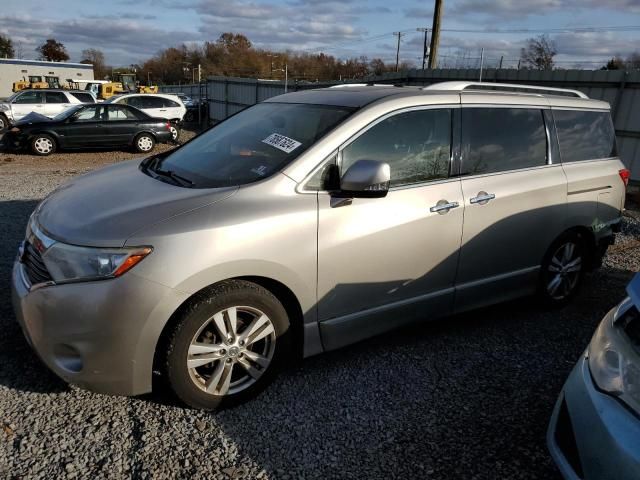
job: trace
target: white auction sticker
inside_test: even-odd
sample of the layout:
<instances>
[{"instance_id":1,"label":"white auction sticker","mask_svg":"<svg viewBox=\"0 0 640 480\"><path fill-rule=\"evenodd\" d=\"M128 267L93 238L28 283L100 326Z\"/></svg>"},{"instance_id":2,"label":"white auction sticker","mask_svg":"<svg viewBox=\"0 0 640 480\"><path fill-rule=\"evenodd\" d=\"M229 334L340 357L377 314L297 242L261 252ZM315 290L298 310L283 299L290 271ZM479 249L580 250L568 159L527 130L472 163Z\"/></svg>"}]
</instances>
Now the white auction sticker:
<instances>
[{"instance_id":1,"label":"white auction sticker","mask_svg":"<svg viewBox=\"0 0 640 480\"><path fill-rule=\"evenodd\" d=\"M280 134L274 133L261 141L264 143L270 145L283 151L286 153L290 153L301 145L301 143L295 140Z\"/></svg>"}]
</instances>

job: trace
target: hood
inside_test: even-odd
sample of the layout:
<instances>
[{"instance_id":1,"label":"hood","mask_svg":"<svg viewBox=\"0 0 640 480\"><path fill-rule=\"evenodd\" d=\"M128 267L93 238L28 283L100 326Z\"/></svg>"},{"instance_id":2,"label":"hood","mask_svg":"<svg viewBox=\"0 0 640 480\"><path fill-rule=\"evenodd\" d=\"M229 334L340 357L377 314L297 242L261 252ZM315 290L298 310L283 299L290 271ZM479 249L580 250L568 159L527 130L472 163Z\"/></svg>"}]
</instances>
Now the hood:
<instances>
[{"instance_id":1,"label":"hood","mask_svg":"<svg viewBox=\"0 0 640 480\"><path fill-rule=\"evenodd\" d=\"M239 187L231 187L212 189L192 189L171 185L149 177L138 168L140 160L133 160L113 165L76 178L55 191L38 206L33 218L43 230L52 237L66 243L86 246L109 247L123 246L128 238L134 233L154 224L188 211L217 202L232 195Z\"/></svg>"},{"instance_id":2,"label":"hood","mask_svg":"<svg viewBox=\"0 0 640 480\"><path fill-rule=\"evenodd\" d=\"M25 116L15 123L16 126L29 124L40 123L44 123L51 122L52 119L44 115L35 112L31 112Z\"/></svg>"}]
</instances>

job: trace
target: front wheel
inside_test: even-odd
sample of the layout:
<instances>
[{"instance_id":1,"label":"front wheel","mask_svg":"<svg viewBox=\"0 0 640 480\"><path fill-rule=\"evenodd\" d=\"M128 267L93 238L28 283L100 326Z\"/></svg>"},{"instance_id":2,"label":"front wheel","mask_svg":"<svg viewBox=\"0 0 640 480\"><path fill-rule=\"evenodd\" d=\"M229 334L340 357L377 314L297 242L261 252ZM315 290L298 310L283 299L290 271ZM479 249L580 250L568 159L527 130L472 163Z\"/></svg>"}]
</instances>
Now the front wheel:
<instances>
[{"instance_id":1,"label":"front wheel","mask_svg":"<svg viewBox=\"0 0 640 480\"><path fill-rule=\"evenodd\" d=\"M274 295L258 285L245 281L228 281L211 288L207 293L199 296L180 318L169 337L165 365L165 371L170 386L181 401L194 408L210 410L241 403L255 396L271 382L283 360L289 355L290 345L289 320L284 308Z\"/></svg>"},{"instance_id":2,"label":"front wheel","mask_svg":"<svg viewBox=\"0 0 640 480\"><path fill-rule=\"evenodd\" d=\"M575 232L564 235L555 241L545 257L542 265L540 293L549 304L562 305L577 293L583 278L587 262L587 251L585 242L583 237Z\"/></svg>"},{"instance_id":3,"label":"front wheel","mask_svg":"<svg viewBox=\"0 0 640 480\"><path fill-rule=\"evenodd\" d=\"M34 154L41 156L46 156L51 154L55 152L56 148L56 144L54 139L50 135L42 134L38 134L32 138L31 143L31 149Z\"/></svg>"},{"instance_id":4,"label":"front wheel","mask_svg":"<svg viewBox=\"0 0 640 480\"><path fill-rule=\"evenodd\" d=\"M7 118L4 114L0 114L0 134L4 133L8 128L9 126L9 122Z\"/></svg>"},{"instance_id":5,"label":"front wheel","mask_svg":"<svg viewBox=\"0 0 640 480\"><path fill-rule=\"evenodd\" d=\"M134 142L134 146L137 152L146 153L150 152L154 148L155 144L155 140L153 136L146 133L144 133L137 136Z\"/></svg>"}]
</instances>

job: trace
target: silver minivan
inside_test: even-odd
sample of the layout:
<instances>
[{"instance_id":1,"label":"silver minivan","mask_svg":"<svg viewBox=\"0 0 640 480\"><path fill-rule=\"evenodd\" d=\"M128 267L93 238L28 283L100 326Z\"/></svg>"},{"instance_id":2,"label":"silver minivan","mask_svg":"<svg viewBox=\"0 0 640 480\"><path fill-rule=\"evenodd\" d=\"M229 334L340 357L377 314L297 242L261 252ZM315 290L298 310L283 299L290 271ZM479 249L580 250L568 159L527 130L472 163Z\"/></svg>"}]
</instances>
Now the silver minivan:
<instances>
[{"instance_id":1,"label":"silver minivan","mask_svg":"<svg viewBox=\"0 0 640 480\"><path fill-rule=\"evenodd\" d=\"M76 178L44 199L32 214L13 272L13 303L26 337L48 367L65 380L100 393L135 395L151 391L153 372L161 372L179 398L191 407L212 409L246 400L264 388L287 359L335 349L413 321L423 321L535 293L549 304L562 304L574 295L585 272L598 266L619 225L629 173L617 156L609 105L576 91L528 86L451 82L425 87L352 85L284 94L242 111L171 152L117 164Z\"/></svg>"}]
</instances>

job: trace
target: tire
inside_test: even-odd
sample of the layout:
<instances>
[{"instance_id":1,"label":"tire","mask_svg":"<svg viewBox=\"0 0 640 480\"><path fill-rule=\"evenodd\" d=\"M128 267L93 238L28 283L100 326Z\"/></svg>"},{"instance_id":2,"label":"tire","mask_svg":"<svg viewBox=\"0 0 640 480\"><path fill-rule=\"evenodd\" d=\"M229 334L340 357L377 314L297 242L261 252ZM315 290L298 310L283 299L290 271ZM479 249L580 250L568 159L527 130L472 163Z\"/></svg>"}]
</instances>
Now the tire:
<instances>
[{"instance_id":1,"label":"tire","mask_svg":"<svg viewBox=\"0 0 640 480\"><path fill-rule=\"evenodd\" d=\"M145 133L140 133L134 140L134 147L137 152L144 153L148 153L152 151L155 145L155 138L151 134Z\"/></svg>"},{"instance_id":2,"label":"tire","mask_svg":"<svg viewBox=\"0 0 640 480\"><path fill-rule=\"evenodd\" d=\"M34 154L40 156L48 156L56 151L56 143L53 137L49 135L45 134L37 134L32 138L30 143L31 149Z\"/></svg>"},{"instance_id":3,"label":"tire","mask_svg":"<svg viewBox=\"0 0 640 480\"><path fill-rule=\"evenodd\" d=\"M177 143L178 143L180 134L180 126L175 122L171 122L170 124L170 128L172 136L172 142Z\"/></svg>"},{"instance_id":4,"label":"tire","mask_svg":"<svg viewBox=\"0 0 640 480\"><path fill-rule=\"evenodd\" d=\"M291 354L291 336L288 317L285 309L275 296L259 285L245 281L226 281L207 290L205 294L199 294L188 308L183 311L169 335L167 342L164 370L169 385L178 398L187 405L197 409L214 410L237 405L254 397L273 381L284 360ZM236 329L232 328L235 311Z\"/></svg>"},{"instance_id":5,"label":"tire","mask_svg":"<svg viewBox=\"0 0 640 480\"><path fill-rule=\"evenodd\" d=\"M540 278L539 293L545 303L551 306L562 306L569 302L578 292L589 263L587 243L582 235L574 232L569 232L556 239L543 259Z\"/></svg>"},{"instance_id":6,"label":"tire","mask_svg":"<svg viewBox=\"0 0 640 480\"><path fill-rule=\"evenodd\" d=\"M4 133L8 128L10 124L7 117L3 114L0 114L0 134Z\"/></svg>"}]
</instances>

